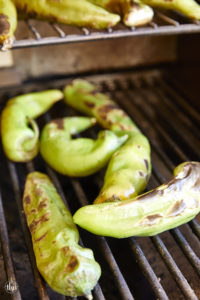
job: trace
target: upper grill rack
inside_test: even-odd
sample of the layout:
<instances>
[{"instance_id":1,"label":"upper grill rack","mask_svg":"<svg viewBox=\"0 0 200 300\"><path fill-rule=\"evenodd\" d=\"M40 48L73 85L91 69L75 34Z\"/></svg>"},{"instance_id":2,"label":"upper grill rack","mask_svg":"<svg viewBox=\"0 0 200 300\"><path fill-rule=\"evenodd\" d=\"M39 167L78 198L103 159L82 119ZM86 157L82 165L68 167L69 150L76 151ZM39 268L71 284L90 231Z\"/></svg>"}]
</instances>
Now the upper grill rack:
<instances>
[{"instance_id":1,"label":"upper grill rack","mask_svg":"<svg viewBox=\"0 0 200 300\"><path fill-rule=\"evenodd\" d=\"M185 225L151 238L134 238L120 240L95 236L80 229L82 241L86 247L91 247L94 251L95 257L102 267L102 276L93 293L94 299L98 300L135 299L162 300L173 299L189 299L196 300L200 298L200 259L199 255L200 243L200 226L196 219ZM200 160L200 153L194 149L199 149L199 135L198 126L200 118L197 118L192 126L190 121L194 111L191 103L183 98L160 76L160 72L151 72L140 75L136 75L129 73L88 77L104 92L108 93L134 120L150 140L152 148L153 173L148 186L149 189L159 185L171 177L172 170L176 165L184 160ZM19 282L19 290L12 295L14 300L26 299L59 300L70 299L52 292L44 283L37 270L29 232L22 208L22 196L26 174L34 170L46 172L52 179L59 193L72 212L82 205L86 205L94 199L102 181L102 174L97 174L87 179L72 179L59 175L47 166L40 157L27 164L17 164L7 161L0 147L0 173L1 177L0 188L1 193L0 202L0 237L1 241L0 256L0 261L3 256L5 263L5 272L3 282L0 273L0 292L2 292L6 280ZM2 100L20 93L54 87L61 88L68 80L59 80L40 84L25 85L12 89L3 89L0 92ZM50 119L73 113L64 103L57 103L55 107L39 121L41 126ZM187 141L190 147L184 147ZM14 213L16 208L20 214ZM26 268L26 276L22 271ZM11 232L17 229L16 234ZM185 103L189 108L185 108ZM34 281L37 293L34 287Z\"/></svg>"},{"instance_id":2,"label":"upper grill rack","mask_svg":"<svg viewBox=\"0 0 200 300\"><path fill-rule=\"evenodd\" d=\"M16 33L16 39L13 45L13 49L49 45L81 42L103 40L126 37L142 36L151 35L165 35L174 34L195 33L200 32L200 21L194 21L182 18L178 15L169 16L166 14L156 11L153 21L146 25L141 27L135 28L136 27L129 28L121 24L113 28L103 31L91 30L87 28L77 28L66 26L56 24L48 23L51 27L51 31L53 29L51 36L42 35L37 21L32 22L31 20L23 21L29 29L29 34L30 32L33 38L20 38Z\"/></svg>"}]
</instances>

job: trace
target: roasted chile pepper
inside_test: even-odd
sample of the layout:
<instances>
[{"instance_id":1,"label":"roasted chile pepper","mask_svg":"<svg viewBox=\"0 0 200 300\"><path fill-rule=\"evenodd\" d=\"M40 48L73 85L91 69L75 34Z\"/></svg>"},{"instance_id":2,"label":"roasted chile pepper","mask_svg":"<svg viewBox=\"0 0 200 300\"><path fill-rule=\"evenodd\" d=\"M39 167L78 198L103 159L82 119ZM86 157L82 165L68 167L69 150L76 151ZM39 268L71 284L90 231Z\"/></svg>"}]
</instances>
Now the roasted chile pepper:
<instances>
[{"instance_id":1,"label":"roasted chile pepper","mask_svg":"<svg viewBox=\"0 0 200 300\"><path fill-rule=\"evenodd\" d=\"M71 214L62 201L53 184L47 175L37 172L33 172L27 175L23 200L23 205L24 211L31 234L34 252L38 269L41 274L50 287L59 293L69 296L74 297L83 295L91 299L91 291L96 284L101 274L101 270L99 264L95 261L92 250L78 246L79 235L77 228L73 221Z\"/></svg>"},{"instance_id":2,"label":"roasted chile pepper","mask_svg":"<svg viewBox=\"0 0 200 300\"><path fill-rule=\"evenodd\" d=\"M129 27L144 25L148 23L152 20L154 13L152 8L138 0L132 1L134 0L88 0L91 2L102 7L111 12L118 14L122 17L123 23L127 26L131 26Z\"/></svg>"},{"instance_id":3,"label":"roasted chile pepper","mask_svg":"<svg viewBox=\"0 0 200 300\"><path fill-rule=\"evenodd\" d=\"M66 117L66 118L54 120L47 124L42 131L40 143L40 152L46 162L55 170L62 174L74 177L81 177L93 174L105 166L112 155L127 139L127 135L119 137L113 132L108 130L102 131L98 134L98 138L95 140L88 138L82 138L72 139L72 135L77 134L96 123L96 119L85 117Z\"/></svg>"},{"instance_id":4,"label":"roasted chile pepper","mask_svg":"<svg viewBox=\"0 0 200 300\"><path fill-rule=\"evenodd\" d=\"M192 19L196 20L200 20L200 6L196 1L192 0L172 0L168 1L164 0L142 0L144 3L153 7L155 7L172 10L179 12Z\"/></svg>"},{"instance_id":5,"label":"roasted chile pepper","mask_svg":"<svg viewBox=\"0 0 200 300\"><path fill-rule=\"evenodd\" d=\"M120 16L110 13L104 9L89 2L85 0L42 0L13 0L16 7L21 18L26 18L30 17L38 19L51 21L65 24L69 25L82 26L87 26L98 29L106 28L111 27L117 24L120 20Z\"/></svg>"},{"instance_id":6,"label":"roasted chile pepper","mask_svg":"<svg viewBox=\"0 0 200 300\"><path fill-rule=\"evenodd\" d=\"M174 171L174 178L168 182L151 191L137 197L121 202L88 205L81 208L76 212L73 218L76 224L95 234L120 238L124 238L132 236L151 236L176 227L189 221L195 217L200 211L200 162L185 162L176 167Z\"/></svg>"},{"instance_id":7,"label":"roasted chile pepper","mask_svg":"<svg viewBox=\"0 0 200 300\"><path fill-rule=\"evenodd\" d=\"M16 29L17 25L17 12L15 6L11 0L0 0L0 49L2 50L6 50L10 48L11 48L12 45L14 40L14 33Z\"/></svg>"},{"instance_id":8,"label":"roasted chile pepper","mask_svg":"<svg viewBox=\"0 0 200 300\"><path fill-rule=\"evenodd\" d=\"M99 123L104 127L111 130L120 136L126 133L128 136L128 140L120 149L115 152L110 161L105 175L104 184L98 196L95 201L95 203L101 203L107 201L125 200L136 195L146 188L146 186L151 173L150 144L147 139L140 131L128 115L113 102L110 98L103 94L95 91L95 86L84 80L79 79L66 86L64 90L65 99L66 103L80 111L96 118Z\"/></svg>"},{"instance_id":9,"label":"roasted chile pepper","mask_svg":"<svg viewBox=\"0 0 200 300\"><path fill-rule=\"evenodd\" d=\"M37 92L21 95L11 99L7 102L5 107L2 112L1 117L1 135L3 147L5 153L8 158L13 161L20 162L24 162L28 161L32 159L37 155L39 142L38 143L39 130L37 125L33 118L36 118L49 109L53 104L62 99L63 95L62 91L56 90L46 90L48 91Z\"/></svg>"}]
</instances>

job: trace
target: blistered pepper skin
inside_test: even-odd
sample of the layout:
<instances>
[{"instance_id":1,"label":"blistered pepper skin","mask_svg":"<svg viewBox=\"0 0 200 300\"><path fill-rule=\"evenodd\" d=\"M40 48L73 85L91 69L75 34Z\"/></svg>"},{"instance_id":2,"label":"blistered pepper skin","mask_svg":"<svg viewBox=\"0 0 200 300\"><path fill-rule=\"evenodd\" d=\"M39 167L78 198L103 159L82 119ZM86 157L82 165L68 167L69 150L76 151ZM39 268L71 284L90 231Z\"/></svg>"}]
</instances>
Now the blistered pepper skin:
<instances>
[{"instance_id":1,"label":"blistered pepper skin","mask_svg":"<svg viewBox=\"0 0 200 300\"><path fill-rule=\"evenodd\" d=\"M91 2L102 7L111 12L121 15L124 24L131 27L144 25L148 23L152 20L154 14L153 9L143 3L139 0L134 0L136 1L130 0L88 0Z\"/></svg>"},{"instance_id":2,"label":"blistered pepper skin","mask_svg":"<svg viewBox=\"0 0 200 300\"><path fill-rule=\"evenodd\" d=\"M2 50L6 50L12 47L12 45L14 41L14 33L16 29L17 25L17 12L15 6L11 0L0 0L0 49Z\"/></svg>"},{"instance_id":3,"label":"blistered pepper skin","mask_svg":"<svg viewBox=\"0 0 200 300\"><path fill-rule=\"evenodd\" d=\"M200 162L187 162L178 166L174 172L174 178L168 182L149 192L134 198L121 202L98 204L90 205L80 208L75 214L73 218L75 223L87 230L95 234L100 235L109 236L117 238L124 238L132 236L152 236L167 230L171 229L187 222L194 218L200 211Z\"/></svg>"},{"instance_id":4,"label":"blistered pepper skin","mask_svg":"<svg viewBox=\"0 0 200 300\"><path fill-rule=\"evenodd\" d=\"M72 134L77 134L95 124L96 122L95 118L81 117L66 117L66 118L54 120L45 125L42 131L40 143L40 152L46 162L54 169L61 174L73 177L82 177L90 175L96 172L105 166L114 152L125 142L128 136L126 135L119 137L113 132L108 130L102 131L98 134L98 138L95 140L88 138L82 138L72 139Z\"/></svg>"},{"instance_id":5,"label":"blistered pepper skin","mask_svg":"<svg viewBox=\"0 0 200 300\"><path fill-rule=\"evenodd\" d=\"M104 9L93 4L85 0L36 0L13 0L17 8L20 17L26 18L30 17L43 20L47 20L64 24L68 25L81 26L86 26L98 29L108 28L113 26L117 24L120 20L120 16L110 13Z\"/></svg>"},{"instance_id":6,"label":"blistered pepper skin","mask_svg":"<svg viewBox=\"0 0 200 300\"><path fill-rule=\"evenodd\" d=\"M79 235L70 213L62 201L50 179L45 174L37 172L33 172L27 175L23 200L23 206L29 228L31 233L34 252L38 269L41 274L50 287L59 293L68 296L74 297L83 295L86 296L90 295L91 291L96 284L101 274L101 270L99 264L95 261L92 250L78 246Z\"/></svg>"},{"instance_id":7,"label":"blistered pepper skin","mask_svg":"<svg viewBox=\"0 0 200 300\"><path fill-rule=\"evenodd\" d=\"M164 0L142 0L144 3L153 7L156 7L165 9L174 10L181 13L190 18L196 20L200 20L200 6L196 1L192 0L172 0L168 1Z\"/></svg>"},{"instance_id":8,"label":"blistered pepper skin","mask_svg":"<svg viewBox=\"0 0 200 300\"><path fill-rule=\"evenodd\" d=\"M64 92L66 103L80 111L96 118L99 123L105 128L111 130L120 136L125 133L128 135L128 139L120 149L116 151L109 162L104 179L104 184L98 196L95 201L95 203L101 203L106 201L125 200L136 195L146 188L146 186L151 173L151 167L150 146L148 140L140 131L128 115L113 102L110 98L103 94L96 92L94 85L84 80L79 80L74 81L65 87Z\"/></svg>"},{"instance_id":9,"label":"blistered pepper skin","mask_svg":"<svg viewBox=\"0 0 200 300\"><path fill-rule=\"evenodd\" d=\"M16 162L24 162L29 161L34 158L37 154L39 150L39 130L34 118L36 118L45 112L55 103L63 98L63 93L58 90L46 90L48 91L37 92L21 95L11 99L7 102L5 107L2 112L1 117L1 135L4 152L9 159Z\"/></svg>"}]
</instances>

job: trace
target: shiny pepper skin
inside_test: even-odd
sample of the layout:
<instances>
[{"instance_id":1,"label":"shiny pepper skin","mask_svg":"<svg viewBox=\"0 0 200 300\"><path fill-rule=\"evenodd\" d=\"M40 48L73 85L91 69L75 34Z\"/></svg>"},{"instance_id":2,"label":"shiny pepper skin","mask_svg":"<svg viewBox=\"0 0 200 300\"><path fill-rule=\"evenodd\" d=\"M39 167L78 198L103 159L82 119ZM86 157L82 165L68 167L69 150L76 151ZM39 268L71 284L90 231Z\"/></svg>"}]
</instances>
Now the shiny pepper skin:
<instances>
[{"instance_id":1,"label":"shiny pepper skin","mask_svg":"<svg viewBox=\"0 0 200 300\"><path fill-rule=\"evenodd\" d=\"M7 101L6 105L2 112L1 117L1 135L4 152L9 159L16 162L26 162L32 160L37 154L39 150L39 130L37 124L33 118L36 118L45 112L55 103L63 98L63 93L58 90L45 90L47 91L35 92L17 96Z\"/></svg>"},{"instance_id":2,"label":"shiny pepper skin","mask_svg":"<svg viewBox=\"0 0 200 300\"><path fill-rule=\"evenodd\" d=\"M49 286L57 292L67 296L75 297L83 295L91 299L91 291L96 284L101 274L101 270L99 264L95 261L92 250L79 246L78 242L79 238L79 234L76 226L69 211L64 204L57 192L53 184L47 175L39 172L33 172L28 174L26 180L23 201L23 206L28 226L30 230L37 266L39 271Z\"/></svg>"},{"instance_id":3,"label":"shiny pepper skin","mask_svg":"<svg viewBox=\"0 0 200 300\"><path fill-rule=\"evenodd\" d=\"M81 26L86 26L98 29L101 29L111 27L117 24L120 20L120 16L115 14L110 13L104 9L91 3L86 0L37 0L13 0L14 4L15 4L20 17L25 18L32 17L37 19L51 21L60 23L68 25Z\"/></svg>"},{"instance_id":4,"label":"shiny pepper skin","mask_svg":"<svg viewBox=\"0 0 200 300\"><path fill-rule=\"evenodd\" d=\"M75 135L90 127L96 123L95 118L81 117L65 117L67 118L53 120L47 124L45 126L42 131L40 142L40 152L45 161L54 169L61 174L74 177L82 177L90 175L96 172L105 166L114 152L127 140L128 136L126 135L119 137L112 131L106 130L99 132L98 136L96 140L89 138L71 138Z\"/></svg>"},{"instance_id":5,"label":"shiny pepper skin","mask_svg":"<svg viewBox=\"0 0 200 300\"><path fill-rule=\"evenodd\" d=\"M200 162L185 162L176 167L174 171L174 177L168 182L160 186L153 190L134 198L121 202L88 205L81 208L73 215L74 222L83 228L95 234L114 237L117 238L124 238L132 236L152 236L180 225L188 222L196 216L200 211Z\"/></svg>"},{"instance_id":6,"label":"shiny pepper skin","mask_svg":"<svg viewBox=\"0 0 200 300\"><path fill-rule=\"evenodd\" d=\"M120 200L125 200L136 195L146 188L151 172L150 146L148 140L140 131L128 115L121 109L107 96L101 93L96 92L94 85L84 80L78 79L66 86L64 90L65 100L67 104L88 115L95 117L102 126L114 132L120 136L126 134L128 135L128 139L114 154L109 162L106 172L103 186L98 196L95 201L95 203L99 203Z\"/></svg>"}]
</instances>

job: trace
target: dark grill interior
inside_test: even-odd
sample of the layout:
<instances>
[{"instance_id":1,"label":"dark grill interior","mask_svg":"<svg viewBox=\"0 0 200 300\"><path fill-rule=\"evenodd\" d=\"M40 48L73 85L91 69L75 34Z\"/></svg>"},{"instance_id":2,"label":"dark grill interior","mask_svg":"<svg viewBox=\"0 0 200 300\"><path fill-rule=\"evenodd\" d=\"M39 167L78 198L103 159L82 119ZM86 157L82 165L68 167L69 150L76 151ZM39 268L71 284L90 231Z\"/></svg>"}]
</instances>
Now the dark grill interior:
<instances>
[{"instance_id":1,"label":"dark grill interior","mask_svg":"<svg viewBox=\"0 0 200 300\"><path fill-rule=\"evenodd\" d=\"M82 243L87 247L92 247L95 257L102 267L102 276L93 293L94 299L100 300L133 299L200 299L200 257L200 226L197 218L188 224L153 237L121 239L99 237L91 234L79 228ZM199 160L200 135L199 130L200 116L194 104L182 95L181 91L173 87L167 77L159 70L148 71L133 73L129 72L92 76L87 78L96 84L102 92L109 94L132 118L151 142L153 172L147 189L151 189L171 178L174 167L185 160ZM0 291L1 299L28 299L65 299L67 298L52 291L44 282L37 271L30 237L22 207L22 196L26 174L33 170L47 172L53 181L63 199L73 213L81 206L90 203L95 199L102 184L104 170L89 178L72 179L59 175L44 164L42 159L39 155L33 162L25 164L17 164L7 161L1 147L0 152L0 173L1 179L0 194L0 234L1 238L0 259ZM7 99L17 94L54 87L61 88L68 82L70 78L64 79L25 84L21 86L0 90L1 101L0 105L2 109ZM38 120L41 127L50 119L77 113L63 103L57 103L47 114ZM5 292L4 285L7 280L16 280L20 289L12 296ZM85 135L95 136L99 128L88 130Z\"/></svg>"}]
</instances>

